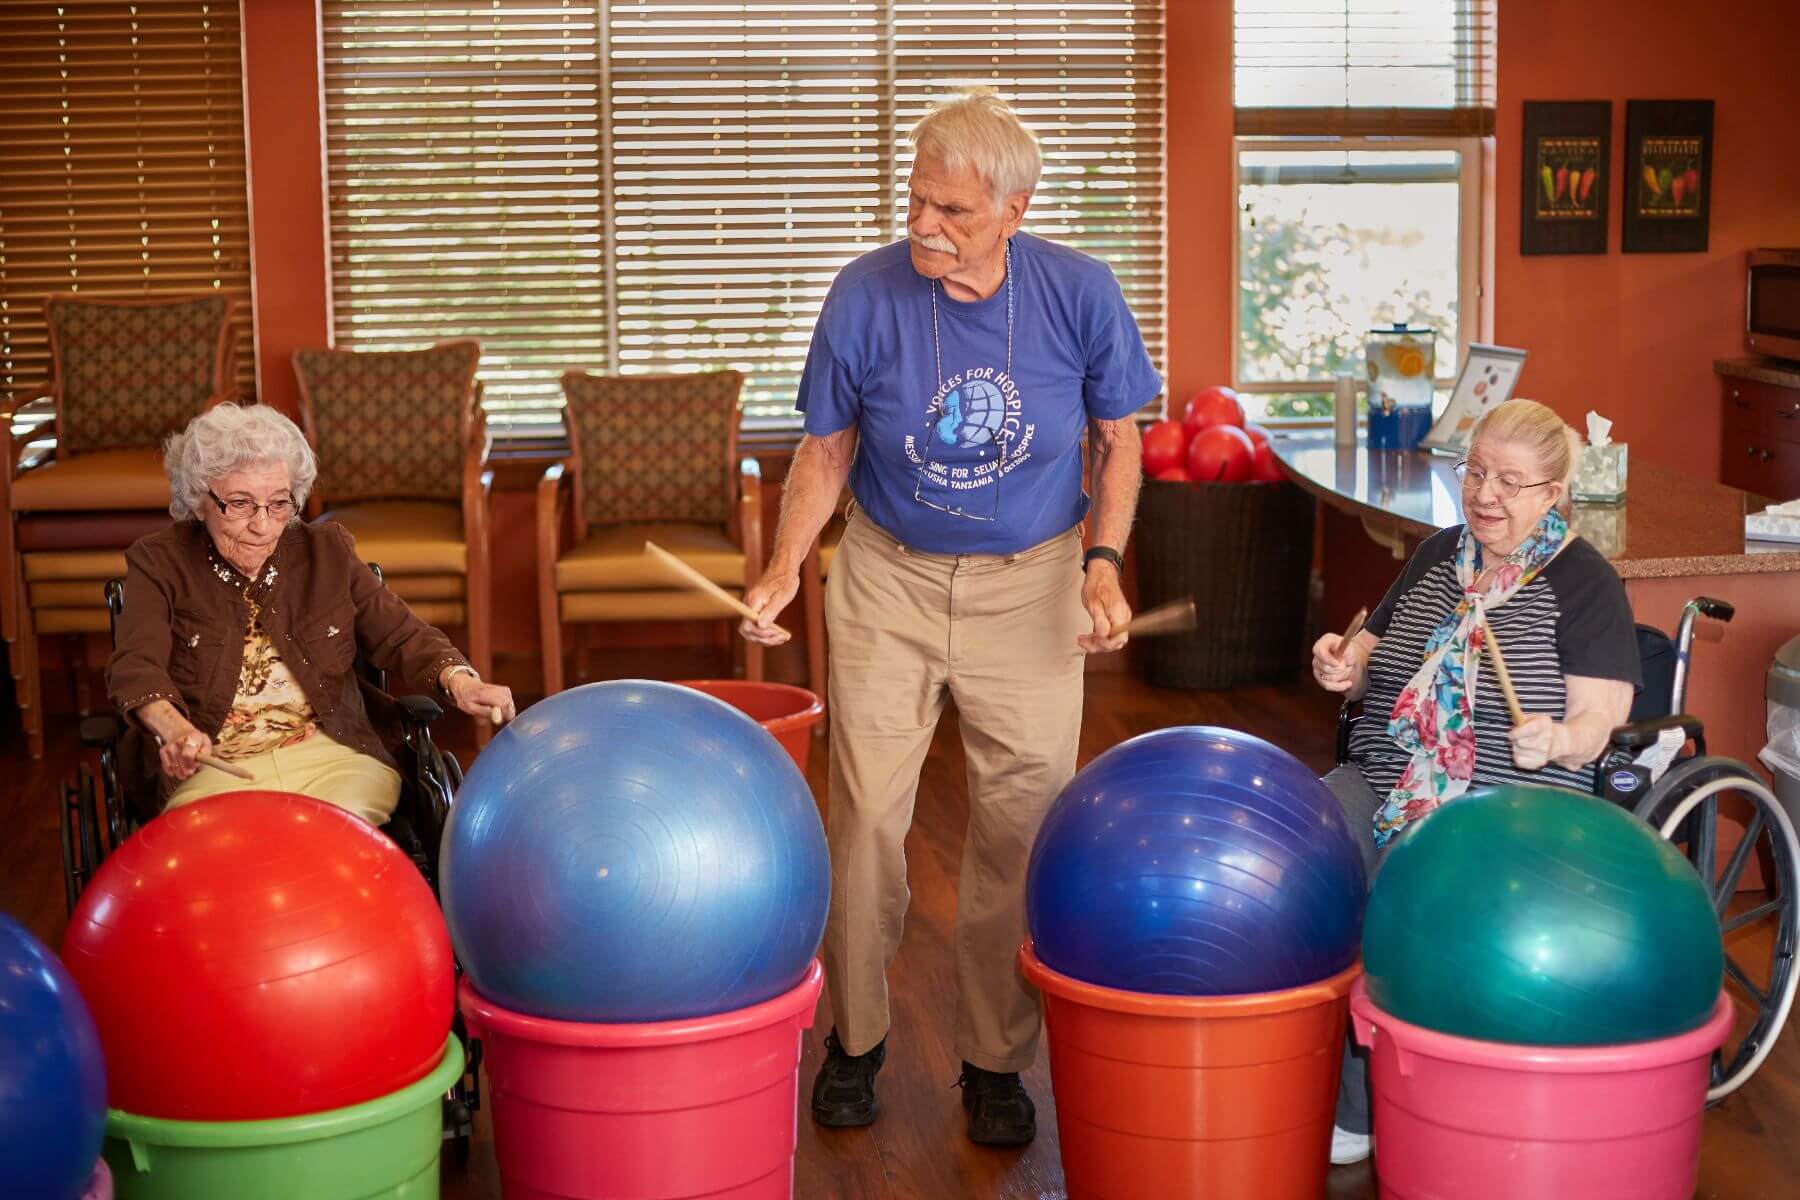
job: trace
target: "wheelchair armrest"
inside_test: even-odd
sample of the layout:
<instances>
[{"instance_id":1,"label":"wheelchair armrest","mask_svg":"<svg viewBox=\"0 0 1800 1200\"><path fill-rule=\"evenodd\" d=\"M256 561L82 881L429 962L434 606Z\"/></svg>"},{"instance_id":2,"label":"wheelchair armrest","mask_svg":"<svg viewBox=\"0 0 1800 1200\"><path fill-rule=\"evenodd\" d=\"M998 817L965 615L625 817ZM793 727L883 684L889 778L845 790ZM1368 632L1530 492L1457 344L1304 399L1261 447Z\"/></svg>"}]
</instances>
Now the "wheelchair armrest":
<instances>
[{"instance_id":1,"label":"wheelchair armrest","mask_svg":"<svg viewBox=\"0 0 1800 1200\"><path fill-rule=\"evenodd\" d=\"M1352 732L1362 716L1360 701L1347 701L1341 705L1338 715L1336 738L1336 765L1343 765L1349 761L1349 749Z\"/></svg>"},{"instance_id":2,"label":"wheelchair armrest","mask_svg":"<svg viewBox=\"0 0 1800 1200\"><path fill-rule=\"evenodd\" d=\"M117 715L98 715L83 719L80 724L80 742L85 747L103 747L115 743L122 737L124 730L123 721Z\"/></svg>"},{"instance_id":3,"label":"wheelchair armrest","mask_svg":"<svg viewBox=\"0 0 1800 1200\"><path fill-rule=\"evenodd\" d=\"M1610 735L1610 744L1621 749L1638 749L1655 744L1664 730L1679 728L1699 745L1704 746L1703 724L1698 718L1688 714L1673 714L1668 716L1643 720L1615 728Z\"/></svg>"},{"instance_id":4,"label":"wheelchair armrest","mask_svg":"<svg viewBox=\"0 0 1800 1200\"><path fill-rule=\"evenodd\" d=\"M400 711L403 720L410 724L426 725L442 717L444 711L440 705L428 696L415 694L394 697L394 701Z\"/></svg>"}]
</instances>

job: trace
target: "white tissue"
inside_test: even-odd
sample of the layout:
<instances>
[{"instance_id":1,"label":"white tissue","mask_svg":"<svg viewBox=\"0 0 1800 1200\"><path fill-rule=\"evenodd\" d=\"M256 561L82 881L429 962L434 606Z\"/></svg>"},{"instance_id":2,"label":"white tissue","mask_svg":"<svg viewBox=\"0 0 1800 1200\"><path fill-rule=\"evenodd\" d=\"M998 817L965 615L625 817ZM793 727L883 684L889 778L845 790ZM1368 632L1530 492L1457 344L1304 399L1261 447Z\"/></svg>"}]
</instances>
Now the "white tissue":
<instances>
[{"instance_id":1,"label":"white tissue","mask_svg":"<svg viewBox=\"0 0 1800 1200\"><path fill-rule=\"evenodd\" d=\"M1610 444L1610 431L1614 422L1590 410L1586 415L1586 421L1588 434L1587 439L1589 446L1599 449Z\"/></svg>"}]
</instances>

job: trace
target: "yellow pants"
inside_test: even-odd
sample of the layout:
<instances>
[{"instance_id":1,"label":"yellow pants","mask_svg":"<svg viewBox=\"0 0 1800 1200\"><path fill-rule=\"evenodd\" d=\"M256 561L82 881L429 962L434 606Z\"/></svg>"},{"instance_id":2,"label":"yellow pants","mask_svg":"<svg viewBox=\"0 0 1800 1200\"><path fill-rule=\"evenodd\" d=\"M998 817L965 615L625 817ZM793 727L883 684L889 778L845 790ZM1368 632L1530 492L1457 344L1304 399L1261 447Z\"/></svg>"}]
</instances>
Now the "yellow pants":
<instances>
[{"instance_id":1,"label":"yellow pants","mask_svg":"<svg viewBox=\"0 0 1800 1200\"><path fill-rule=\"evenodd\" d=\"M402 779L397 771L373 757L350 749L319 731L298 744L231 761L254 775L254 781L241 780L206 765L174 789L165 806L170 809L215 795L242 790L277 790L307 795L340 807L378 828L386 822L398 803Z\"/></svg>"}]
</instances>

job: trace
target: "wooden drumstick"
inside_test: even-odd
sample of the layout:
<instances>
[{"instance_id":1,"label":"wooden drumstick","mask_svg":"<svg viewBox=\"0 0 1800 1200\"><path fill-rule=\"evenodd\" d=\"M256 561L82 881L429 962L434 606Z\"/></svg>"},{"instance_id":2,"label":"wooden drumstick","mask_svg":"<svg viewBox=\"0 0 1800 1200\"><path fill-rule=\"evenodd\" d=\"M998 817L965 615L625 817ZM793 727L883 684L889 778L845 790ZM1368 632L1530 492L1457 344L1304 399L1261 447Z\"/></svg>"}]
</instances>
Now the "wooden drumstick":
<instances>
[{"instance_id":1,"label":"wooden drumstick","mask_svg":"<svg viewBox=\"0 0 1800 1200\"><path fill-rule=\"evenodd\" d=\"M490 718L493 725L498 726L502 724L504 720L504 715L503 711L499 706L490 707Z\"/></svg>"},{"instance_id":2,"label":"wooden drumstick","mask_svg":"<svg viewBox=\"0 0 1800 1200\"><path fill-rule=\"evenodd\" d=\"M1195 602L1192 597L1186 597L1156 607L1134 616L1123 631L1131 637L1159 636L1190 631L1197 626Z\"/></svg>"},{"instance_id":3,"label":"wooden drumstick","mask_svg":"<svg viewBox=\"0 0 1800 1200\"><path fill-rule=\"evenodd\" d=\"M1516 729L1524 723L1525 717L1519 702L1499 645L1484 611L1481 618L1485 647L1492 661L1500 688L1508 706L1513 725Z\"/></svg>"},{"instance_id":4,"label":"wooden drumstick","mask_svg":"<svg viewBox=\"0 0 1800 1200\"><path fill-rule=\"evenodd\" d=\"M201 753L197 757L197 761L201 764L207 766L244 781L254 781L255 777L251 772L234 764L217 758L210 754Z\"/></svg>"},{"instance_id":5,"label":"wooden drumstick","mask_svg":"<svg viewBox=\"0 0 1800 1200\"><path fill-rule=\"evenodd\" d=\"M1365 624L1368 613L1368 609L1365 605L1356 612L1343 635L1339 639L1335 652L1335 657L1341 659L1344 651L1362 630Z\"/></svg>"},{"instance_id":6,"label":"wooden drumstick","mask_svg":"<svg viewBox=\"0 0 1800 1200\"><path fill-rule=\"evenodd\" d=\"M728 608L754 623L760 622L759 615L740 599L725 591L683 560L653 542L646 541L645 550L673 571L683 584L711 597ZM779 632L786 633L780 626L772 626Z\"/></svg>"}]
</instances>

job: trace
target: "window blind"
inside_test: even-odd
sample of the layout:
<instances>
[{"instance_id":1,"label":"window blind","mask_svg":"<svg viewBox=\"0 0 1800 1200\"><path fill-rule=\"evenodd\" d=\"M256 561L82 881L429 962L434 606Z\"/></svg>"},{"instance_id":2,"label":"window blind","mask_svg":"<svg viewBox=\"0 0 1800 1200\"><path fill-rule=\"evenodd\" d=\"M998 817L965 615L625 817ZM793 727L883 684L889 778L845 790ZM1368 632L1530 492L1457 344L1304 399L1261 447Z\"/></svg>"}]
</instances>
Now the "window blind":
<instances>
[{"instance_id":1,"label":"window blind","mask_svg":"<svg viewBox=\"0 0 1800 1200\"><path fill-rule=\"evenodd\" d=\"M896 0L764 0L726 5L695 0L601 0L454 6L327 0L325 26L336 333L340 345L418 345L453 335L482 340L488 408L497 427L529 432L554 425L564 367L642 374L729 367L744 371L747 426L793 424L792 399L820 303L842 265L904 232L907 131L930 103L960 84L993 83L1041 135L1047 167L1026 228L1106 258L1119 274L1159 365L1164 358L1162 20L1156 0L1097 3L901 3ZM439 280L453 281L458 304L435 303Z\"/></svg>"},{"instance_id":2,"label":"window blind","mask_svg":"<svg viewBox=\"0 0 1800 1200\"><path fill-rule=\"evenodd\" d=\"M255 390L238 3L185 0L8 0L0 9L0 223L0 393L16 401L46 384L50 365L42 302L48 293L67 291L94 297L138 297L218 291L236 300L237 382L248 398Z\"/></svg>"},{"instance_id":3,"label":"window blind","mask_svg":"<svg viewBox=\"0 0 1800 1200\"><path fill-rule=\"evenodd\" d=\"M1366 136L1370 135L1479 136L1493 133L1495 97L1495 0L1235 0L1235 132L1248 136Z\"/></svg>"},{"instance_id":4,"label":"window blind","mask_svg":"<svg viewBox=\"0 0 1800 1200\"><path fill-rule=\"evenodd\" d=\"M600 125L599 18L592 2L497 0L479 4L424 4L402 0L327 0L322 9L334 345L362 350L415 348L457 336L480 340L485 402L495 429L517 433L556 432L563 369L604 369L609 361Z\"/></svg>"}]
</instances>

